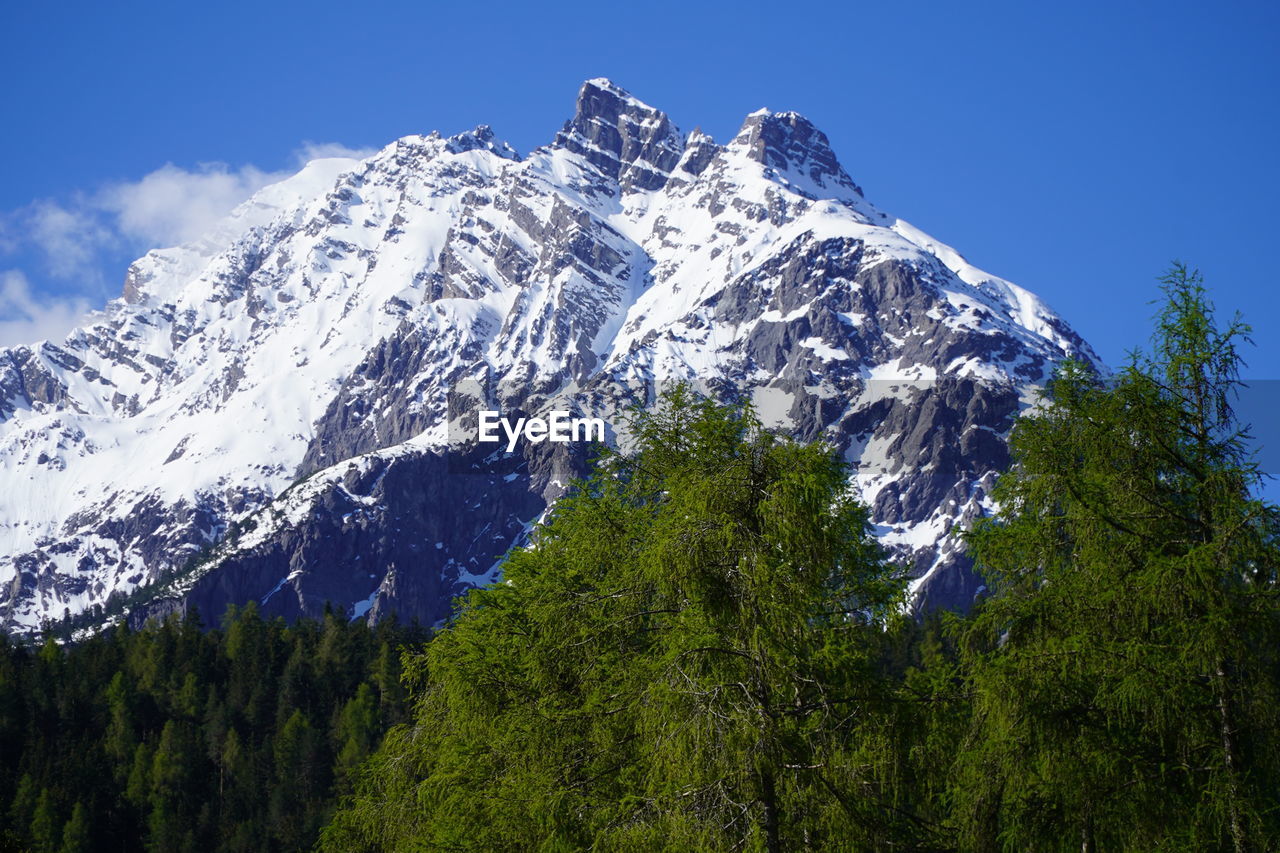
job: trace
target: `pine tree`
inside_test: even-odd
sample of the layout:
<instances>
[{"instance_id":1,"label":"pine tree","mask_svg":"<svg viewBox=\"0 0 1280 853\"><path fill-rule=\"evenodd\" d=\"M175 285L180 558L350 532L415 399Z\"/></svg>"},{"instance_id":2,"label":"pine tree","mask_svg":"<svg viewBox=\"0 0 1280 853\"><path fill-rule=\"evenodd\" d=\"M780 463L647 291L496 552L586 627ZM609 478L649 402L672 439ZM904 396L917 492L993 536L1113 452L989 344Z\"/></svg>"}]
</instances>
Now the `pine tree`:
<instances>
[{"instance_id":1,"label":"pine tree","mask_svg":"<svg viewBox=\"0 0 1280 853\"><path fill-rule=\"evenodd\" d=\"M36 853L56 853L59 840L58 828L60 824L55 804L49 790L44 788L40 793L32 819L29 831L32 850Z\"/></svg>"},{"instance_id":2,"label":"pine tree","mask_svg":"<svg viewBox=\"0 0 1280 853\"><path fill-rule=\"evenodd\" d=\"M420 694L416 720L392 732L366 772L358 798L325 833L328 848L531 849L781 849L876 843L901 831L878 753L867 748L887 697L872 662L880 626L901 600L902 584L868 533L865 511L848 496L846 468L828 449L780 439L763 429L749 407L723 407L678 388L632 425L638 448L630 455L605 455L593 477L560 502L531 547L514 552L504 564L505 583L473 593L455 621L407 666Z\"/></svg>"},{"instance_id":3,"label":"pine tree","mask_svg":"<svg viewBox=\"0 0 1280 853\"><path fill-rule=\"evenodd\" d=\"M196 778L204 769L199 762L200 755L190 725L184 721L170 719L165 723L151 763L148 832L150 845L153 849L176 850L186 848L185 836L192 824L193 808L196 804Z\"/></svg>"},{"instance_id":4,"label":"pine tree","mask_svg":"<svg viewBox=\"0 0 1280 853\"><path fill-rule=\"evenodd\" d=\"M969 543L994 592L965 634L962 649L973 699L972 727L951 782L958 824L966 849L1050 850L1271 849L1280 839L1275 793L1280 787L1280 622L1276 604L1280 525L1275 508L1250 497L1258 478L1229 405L1239 377L1236 344L1249 330L1238 320L1220 331L1198 274L1178 265L1163 279L1165 297L1150 357L1137 355L1112 383L1105 383L1076 363L1058 373L1040 413L1021 419L1010 441L1016 463L995 489L1000 515L976 527Z\"/></svg>"},{"instance_id":5,"label":"pine tree","mask_svg":"<svg viewBox=\"0 0 1280 853\"><path fill-rule=\"evenodd\" d=\"M337 748L336 774L344 791L349 790L351 779L360 765L374 749L382 730L379 721L379 705L372 686L366 683L360 685L355 696L344 705L340 713L335 733L335 744Z\"/></svg>"},{"instance_id":6,"label":"pine tree","mask_svg":"<svg viewBox=\"0 0 1280 853\"><path fill-rule=\"evenodd\" d=\"M124 794L126 801L138 809L144 809L149 799L151 787L151 770L155 751L144 741L136 747L130 769Z\"/></svg>"},{"instance_id":7,"label":"pine tree","mask_svg":"<svg viewBox=\"0 0 1280 853\"><path fill-rule=\"evenodd\" d=\"M107 709L109 721L103 745L107 754L115 761L122 777L128 773L127 762L133 758L137 743L135 730L133 705L135 700L129 681L123 672L116 672L106 690Z\"/></svg>"},{"instance_id":8,"label":"pine tree","mask_svg":"<svg viewBox=\"0 0 1280 853\"><path fill-rule=\"evenodd\" d=\"M384 729L400 721L397 717L397 710L403 706L405 693L401 678L400 656L390 643L383 641L380 645L374 669L374 680L378 688L380 699L380 717Z\"/></svg>"},{"instance_id":9,"label":"pine tree","mask_svg":"<svg viewBox=\"0 0 1280 853\"><path fill-rule=\"evenodd\" d=\"M61 838L60 853L86 853L92 849L92 841L87 810L81 802L76 802L70 818L63 827Z\"/></svg>"},{"instance_id":10,"label":"pine tree","mask_svg":"<svg viewBox=\"0 0 1280 853\"><path fill-rule=\"evenodd\" d=\"M295 650L300 658L319 647L321 627L304 619L287 628L282 621L263 622L252 605L229 612L225 631L204 631L195 616L154 623L134 633L121 623L104 634L63 646L53 642L30 648L0 639L0 823L0 849L80 849L86 826L94 849L216 850L299 849L312 846L322 819L342 790L333 785L334 755L328 744L352 744L340 768L346 773L375 747L385 729L372 679L377 678L379 643L392 651L400 642L421 640L421 634L385 625L377 629L334 622L333 631L347 633L348 673L295 665L290 696L317 712L290 725L297 707L275 718L276 694ZM387 719L403 717L402 697L383 697ZM289 834L286 844L270 836L273 804L277 825Z\"/></svg>"},{"instance_id":11,"label":"pine tree","mask_svg":"<svg viewBox=\"0 0 1280 853\"><path fill-rule=\"evenodd\" d=\"M322 757L321 739L306 716L299 710L295 710L275 737L275 782L272 788L270 804L272 834L285 849L298 849L316 836L319 818L316 800L328 786L327 764Z\"/></svg>"}]
</instances>

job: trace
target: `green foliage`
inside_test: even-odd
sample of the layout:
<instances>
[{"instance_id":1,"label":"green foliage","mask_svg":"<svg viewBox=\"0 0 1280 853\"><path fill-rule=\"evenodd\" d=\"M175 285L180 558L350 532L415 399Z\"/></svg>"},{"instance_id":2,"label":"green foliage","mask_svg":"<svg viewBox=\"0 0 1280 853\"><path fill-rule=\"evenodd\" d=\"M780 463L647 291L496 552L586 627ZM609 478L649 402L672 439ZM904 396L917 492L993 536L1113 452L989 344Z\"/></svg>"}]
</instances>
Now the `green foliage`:
<instances>
[{"instance_id":1,"label":"green foliage","mask_svg":"<svg viewBox=\"0 0 1280 853\"><path fill-rule=\"evenodd\" d=\"M310 848L342 788L331 783L376 747L385 727L405 712L400 685L387 696L379 685L399 671L384 659L389 650L423 641L423 633L387 623L373 629L332 617L323 623L264 621L251 605L229 612L222 628L205 631L194 614L132 632L122 625L71 647L48 641L34 652L0 637L0 785L0 849L66 851L119 850L294 850Z\"/></svg>"},{"instance_id":2,"label":"green foliage","mask_svg":"<svg viewBox=\"0 0 1280 853\"><path fill-rule=\"evenodd\" d=\"M59 822L53 800L48 789L44 789L41 793L30 826L30 842L34 853L55 853L57 846L57 829Z\"/></svg>"},{"instance_id":3,"label":"green foliage","mask_svg":"<svg viewBox=\"0 0 1280 853\"><path fill-rule=\"evenodd\" d=\"M89 822L88 813L83 804L77 800L74 806L71 817L63 827L60 853L85 853L93 849L92 837Z\"/></svg>"},{"instance_id":4,"label":"green foliage","mask_svg":"<svg viewBox=\"0 0 1280 853\"><path fill-rule=\"evenodd\" d=\"M537 529L532 545L509 554L501 584L469 594L450 627L430 642L389 622L371 630L328 612L320 622L265 621L253 605L231 609L220 628L206 631L195 616L131 631L124 625L74 646L21 647L0 639L0 850L245 850L320 847L332 850L749 850L1178 851L1280 849L1280 512L1250 496L1258 477L1231 409L1243 323L1218 329L1199 276L1177 265L1167 277L1152 350L1107 382L1072 362L1059 370L1040 407L1020 419L1010 439L1015 465L996 486L997 516L979 522L966 539L991 592L974 613L903 618L904 583L870 538L864 509L848 497L846 467L827 450L770 435L747 406L722 406L679 389L633 419L634 452L607 453Z\"/></svg>"},{"instance_id":5,"label":"green foliage","mask_svg":"<svg viewBox=\"0 0 1280 853\"><path fill-rule=\"evenodd\" d=\"M357 795L323 836L328 849L688 850L824 848L833 844L873 846L904 834L907 821L893 806L882 739L891 689L876 667L883 629L903 601L903 584L869 535L865 511L848 496L846 466L827 449L783 440L762 429L749 407L724 407L678 388L655 410L634 415L635 453L605 455L593 476L560 501L529 547L508 556L503 583L471 594L452 625L406 664L418 696L413 722L393 730L367 769Z\"/></svg>"},{"instance_id":6,"label":"green foliage","mask_svg":"<svg viewBox=\"0 0 1280 853\"><path fill-rule=\"evenodd\" d=\"M1279 789L1280 619L1276 608L1279 524L1275 508L1249 497L1257 476L1228 403L1239 374L1235 342L1248 331L1239 321L1219 331L1198 275L1177 265L1164 280L1166 301L1159 315L1152 357L1137 356L1113 383L1104 383L1076 363L1061 368L1039 413L1021 419L1011 438L1015 464L994 492L1001 513L972 531L970 545L995 594L962 630L961 658L972 698L970 731L961 747L951 790L962 848L976 850L1158 850L1272 849L1280 837Z\"/></svg>"}]
</instances>

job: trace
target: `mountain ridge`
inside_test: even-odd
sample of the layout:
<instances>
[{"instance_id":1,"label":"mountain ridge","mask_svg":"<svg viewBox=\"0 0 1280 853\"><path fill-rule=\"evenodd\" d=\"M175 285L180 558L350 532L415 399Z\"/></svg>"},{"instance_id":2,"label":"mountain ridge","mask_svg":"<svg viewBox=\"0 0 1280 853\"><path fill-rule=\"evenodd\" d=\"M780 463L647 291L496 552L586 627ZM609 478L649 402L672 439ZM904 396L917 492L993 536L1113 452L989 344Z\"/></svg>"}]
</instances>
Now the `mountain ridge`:
<instances>
[{"instance_id":1,"label":"mountain ridge","mask_svg":"<svg viewBox=\"0 0 1280 853\"><path fill-rule=\"evenodd\" d=\"M287 615L311 614L330 600L367 619L395 611L431 622L447 615L453 594L494 577L496 557L522 536L586 462L573 448L529 448L486 474L461 474L447 453L450 392L478 381L505 407L534 410L565 394L688 378L718 380L758 399L781 426L805 438L830 440L859 468L855 481L887 543L913 561L919 599L931 606L965 606L978 584L944 532L983 511L990 480L1006 459L997 438L1058 359L1074 355L1102 367L1088 345L1031 293L976 269L950 248L868 203L819 130L797 113L756 111L725 146L698 132L683 135L667 116L605 79L584 83L573 116L550 144L521 156L484 126L459 135L404 136L365 160L321 160L251 198L201 242L149 253L129 268L122 298L63 342L0 351L0 475L12 497L0 507L0 624L15 631L128 594L221 542L213 561L141 613L197 604L207 613L250 597Z\"/></svg>"}]
</instances>

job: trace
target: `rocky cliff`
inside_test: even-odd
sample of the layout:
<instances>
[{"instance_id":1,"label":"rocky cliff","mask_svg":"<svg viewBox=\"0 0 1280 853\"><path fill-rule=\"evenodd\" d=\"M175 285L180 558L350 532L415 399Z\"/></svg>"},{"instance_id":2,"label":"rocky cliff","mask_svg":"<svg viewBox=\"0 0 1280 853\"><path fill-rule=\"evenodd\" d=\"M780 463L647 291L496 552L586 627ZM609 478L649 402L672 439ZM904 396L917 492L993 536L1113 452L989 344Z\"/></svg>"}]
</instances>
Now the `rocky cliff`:
<instances>
[{"instance_id":1,"label":"rocky cliff","mask_svg":"<svg viewBox=\"0 0 1280 853\"><path fill-rule=\"evenodd\" d=\"M591 80L579 92L575 113L550 145L521 156L485 126L460 135L403 137L366 160L321 160L249 200L202 242L149 253L129 268L123 298L64 341L0 351L0 624L29 631L45 618L129 604L137 615L197 605L207 616L252 599L270 614L317 614L329 602L356 617L444 618L456 593L494 578L498 560L584 467L584 446L526 443L509 455L459 440L458 395L507 412L589 407L610 420L610 439L626 441L617 417L621 406L679 378L752 399L767 421L807 439L826 439L847 455L882 541L912 565L917 605L965 607L978 587L950 531L989 508L988 488L1007 459L1004 437L1032 391L1064 356L1098 361L1087 345L1033 294L970 266L957 252L868 203L819 130L797 113L757 111L727 144L679 131L666 115L606 80Z\"/></svg>"}]
</instances>

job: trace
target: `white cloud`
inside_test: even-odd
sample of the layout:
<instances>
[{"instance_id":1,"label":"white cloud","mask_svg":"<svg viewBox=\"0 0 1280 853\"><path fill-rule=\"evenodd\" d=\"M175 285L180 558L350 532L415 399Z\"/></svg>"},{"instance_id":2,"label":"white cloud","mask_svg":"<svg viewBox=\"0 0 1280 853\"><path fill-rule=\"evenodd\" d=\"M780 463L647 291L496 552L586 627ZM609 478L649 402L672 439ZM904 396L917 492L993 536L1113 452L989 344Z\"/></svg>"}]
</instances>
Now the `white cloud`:
<instances>
[{"instance_id":1,"label":"white cloud","mask_svg":"<svg viewBox=\"0 0 1280 853\"><path fill-rule=\"evenodd\" d=\"M89 302L83 298L55 298L34 296L24 274L16 270L0 271L0 345L5 347L32 343L45 339L60 341L73 329L83 324L89 312Z\"/></svg>"},{"instance_id":2,"label":"white cloud","mask_svg":"<svg viewBox=\"0 0 1280 853\"><path fill-rule=\"evenodd\" d=\"M40 201L31 205L22 219L28 239L43 255L50 274L59 279L85 279L87 284L95 284L101 280L102 273L98 261L100 252L113 244L116 239L109 226L101 222L93 211L79 203L69 209L51 201Z\"/></svg>"},{"instance_id":3,"label":"white cloud","mask_svg":"<svg viewBox=\"0 0 1280 853\"><path fill-rule=\"evenodd\" d=\"M289 177L293 170L265 172L252 165L233 169L224 163L206 163L190 171L168 163L137 181L113 184L99 191L93 205L114 217L114 225L127 240L140 249L172 246L195 240L207 233L237 206L263 187ZM354 149L339 143L306 142L292 154L292 160L298 168L315 159L340 157L362 159L373 153L371 149Z\"/></svg>"},{"instance_id":4,"label":"white cloud","mask_svg":"<svg viewBox=\"0 0 1280 853\"><path fill-rule=\"evenodd\" d=\"M165 247L193 241L206 233L220 220L259 189L283 178L285 174L264 172L251 165L231 171L224 163L201 164L194 172L168 164L150 173L137 182L111 185L99 192L94 204L112 216L114 225L128 241L141 247Z\"/></svg>"},{"instance_id":5,"label":"white cloud","mask_svg":"<svg viewBox=\"0 0 1280 853\"><path fill-rule=\"evenodd\" d=\"M293 159L299 167L313 160L329 158L341 158L364 159L377 152L374 148L351 148L340 143L319 143L307 141L303 143L301 147L294 152Z\"/></svg>"},{"instance_id":6,"label":"white cloud","mask_svg":"<svg viewBox=\"0 0 1280 853\"><path fill-rule=\"evenodd\" d=\"M22 241L19 230L16 226L15 217L11 214L7 215L0 213L0 254L12 253L18 249Z\"/></svg>"},{"instance_id":7,"label":"white cloud","mask_svg":"<svg viewBox=\"0 0 1280 853\"><path fill-rule=\"evenodd\" d=\"M336 157L363 158L374 152L333 143L306 142L291 154L291 170L266 171L250 164L236 168L223 163L201 164L190 170L169 163L135 181L114 183L63 201L41 200L14 211L0 213L0 255L16 256L16 262L55 279L78 282L82 292L100 295L110 282L122 279L125 263L150 249L168 247L198 239L262 187L284 179L311 160ZM0 345L49 337L62 337L87 310L86 299L46 299L33 296L26 275L16 270L0 273Z\"/></svg>"},{"instance_id":8,"label":"white cloud","mask_svg":"<svg viewBox=\"0 0 1280 853\"><path fill-rule=\"evenodd\" d=\"M126 250L140 254L149 249L167 247L199 239L237 206L265 186L284 179L311 160L338 157L362 159L373 153L371 149L356 149L337 143L305 142L291 156L294 169L267 172L251 164L235 168L219 162L201 164L190 170L169 163L135 181L112 183L90 194L80 193L65 204L43 199L7 215L0 214L0 253L14 253L24 246L35 247L41 254L49 275L65 280L88 276L101 281L100 257L106 249Z\"/></svg>"}]
</instances>

